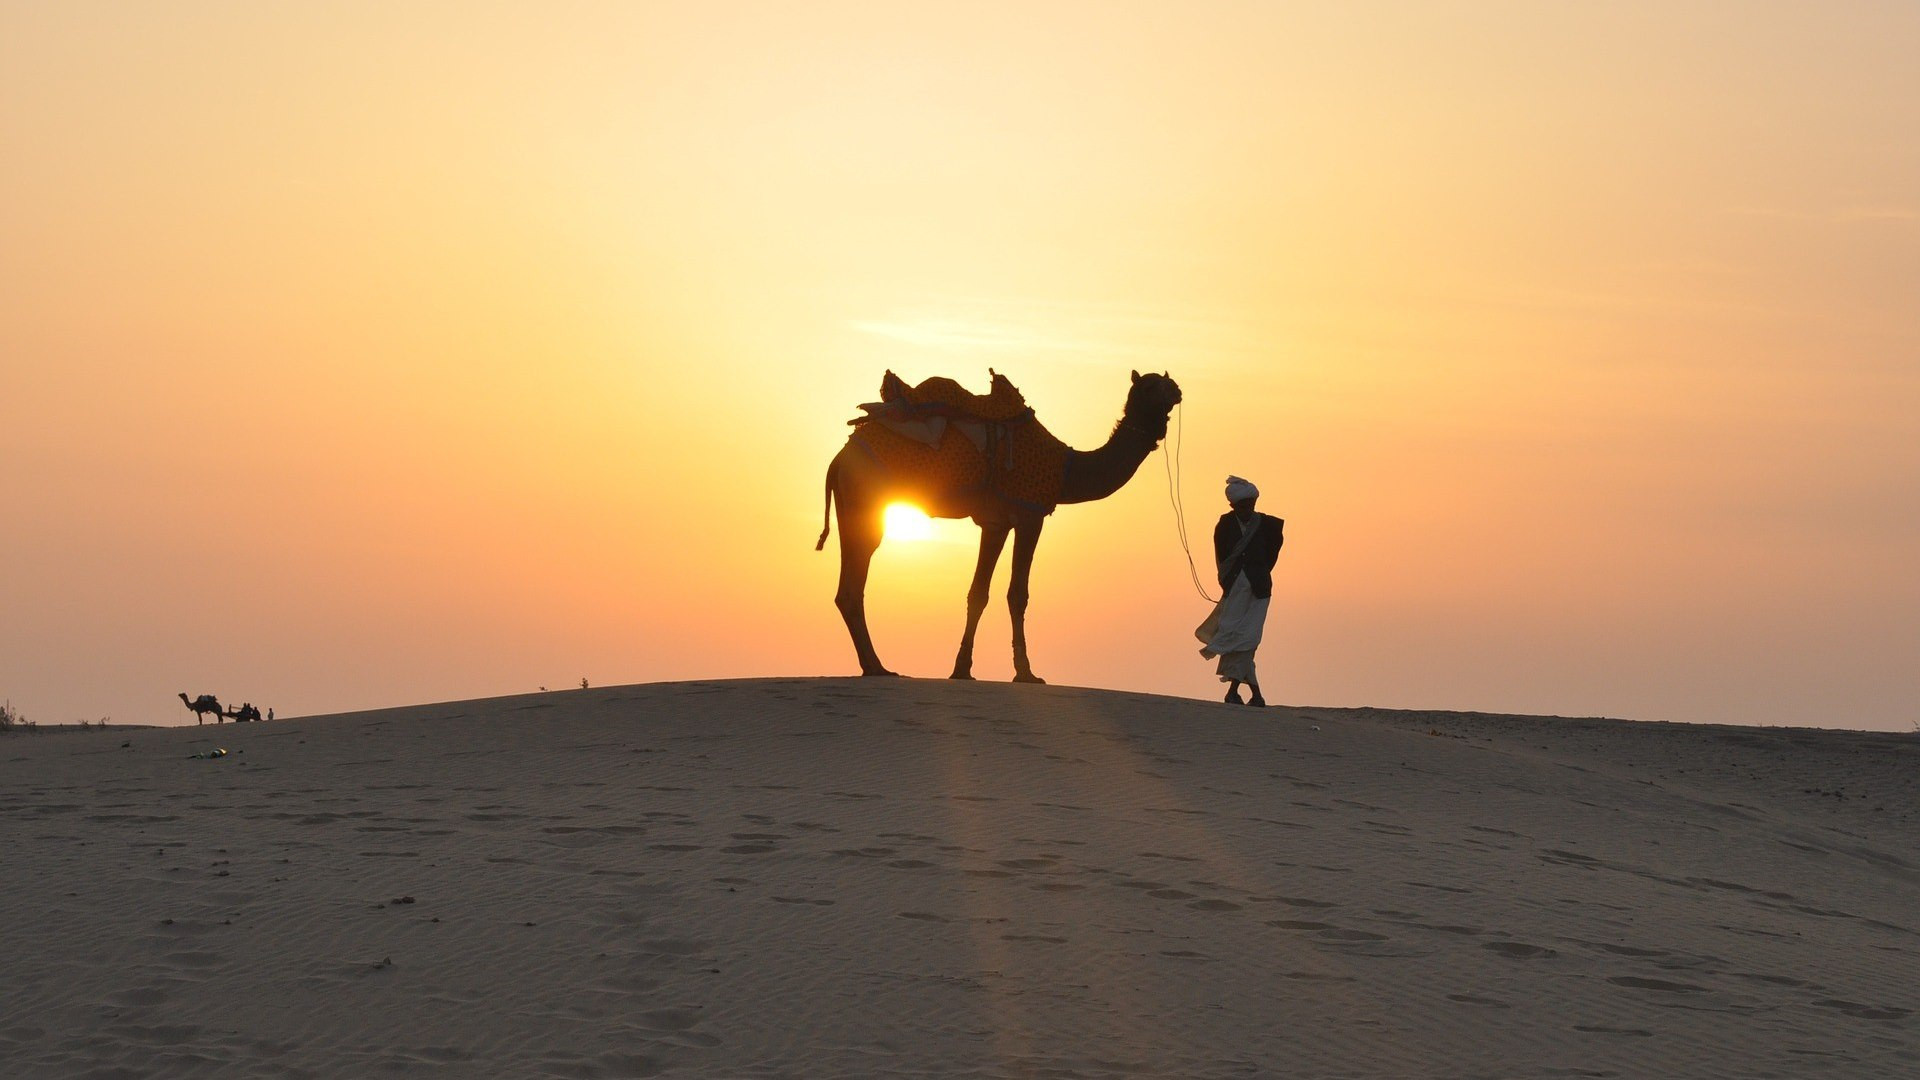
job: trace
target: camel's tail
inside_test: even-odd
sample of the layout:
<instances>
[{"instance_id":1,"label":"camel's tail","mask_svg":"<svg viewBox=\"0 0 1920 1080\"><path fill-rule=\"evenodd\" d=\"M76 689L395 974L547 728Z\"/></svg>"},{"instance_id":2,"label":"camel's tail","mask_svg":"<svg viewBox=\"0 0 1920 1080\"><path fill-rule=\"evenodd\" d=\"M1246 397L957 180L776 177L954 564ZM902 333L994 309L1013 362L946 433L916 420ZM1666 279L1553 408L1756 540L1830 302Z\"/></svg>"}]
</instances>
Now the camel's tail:
<instances>
[{"instance_id":1,"label":"camel's tail","mask_svg":"<svg viewBox=\"0 0 1920 1080\"><path fill-rule=\"evenodd\" d=\"M838 461L838 456L830 464L826 473L825 486L825 508L823 512L823 530L816 544L816 551L823 550L831 529L831 512L833 497L833 487Z\"/></svg>"}]
</instances>

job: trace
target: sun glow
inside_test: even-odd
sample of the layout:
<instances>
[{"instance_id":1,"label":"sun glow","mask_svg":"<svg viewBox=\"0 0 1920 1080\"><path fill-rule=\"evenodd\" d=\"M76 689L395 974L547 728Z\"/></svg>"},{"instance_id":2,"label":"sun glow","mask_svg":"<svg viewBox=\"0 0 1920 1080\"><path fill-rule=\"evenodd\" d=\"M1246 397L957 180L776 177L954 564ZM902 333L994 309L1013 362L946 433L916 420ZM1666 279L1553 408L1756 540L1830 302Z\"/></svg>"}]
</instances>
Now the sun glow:
<instances>
[{"instance_id":1,"label":"sun glow","mask_svg":"<svg viewBox=\"0 0 1920 1080\"><path fill-rule=\"evenodd\" d=\"M931 519L918 507L905 503L893 503L886 508L884 516L885 539L899 541L924 541L932 538L933 532Z\"/></svg>"}]
</instances>

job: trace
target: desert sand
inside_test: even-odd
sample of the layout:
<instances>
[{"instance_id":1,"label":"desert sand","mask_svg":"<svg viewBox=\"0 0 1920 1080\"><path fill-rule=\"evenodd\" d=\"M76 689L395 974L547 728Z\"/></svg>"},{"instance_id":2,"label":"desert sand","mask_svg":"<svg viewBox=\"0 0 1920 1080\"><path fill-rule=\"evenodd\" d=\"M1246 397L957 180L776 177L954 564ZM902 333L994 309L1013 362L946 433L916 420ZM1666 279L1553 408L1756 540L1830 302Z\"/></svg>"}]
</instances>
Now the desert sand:
<instances>
[{"instance_id":1,"label":"desert sand","mask_svg":"<svg viewBox=\"0 0 1920 1080\"><path fill-rule=\"evenodd\" d=\"M0 926L0 1075L8 1077L1114 1077L1898 1077L1920 1072L1920 736L1315 708L1254 709L1096 690L903 680L788 679L621 686L254 724L0 737L0 824L8 908Z\"/></svg>"}]
</instances>

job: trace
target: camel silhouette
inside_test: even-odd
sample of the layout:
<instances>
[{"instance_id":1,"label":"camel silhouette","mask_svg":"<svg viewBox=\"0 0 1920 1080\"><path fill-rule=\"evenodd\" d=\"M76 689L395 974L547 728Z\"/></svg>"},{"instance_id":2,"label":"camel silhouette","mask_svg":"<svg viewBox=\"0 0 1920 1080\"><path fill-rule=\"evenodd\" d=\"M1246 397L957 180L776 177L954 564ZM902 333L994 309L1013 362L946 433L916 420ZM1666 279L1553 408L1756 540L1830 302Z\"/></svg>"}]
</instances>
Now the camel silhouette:
<instances>
[{"instance_id":1,"label":"camel silhouette","mask_svg":"<svg viewBox=\"0 0 1920 1080\"><path fill-rule=\"evenodd\" d=\"M204 694L195 699L189 699L183 691L178 695L186 706L195 713L197 725L204 722L204 714L211 713L216 717L216 723L221 722L225 715L219 702L215 696L210 694Z\"/></svg>"},{"instance_id":2,"label":"camel silhouette","mask_svg":"<svg viewBox=\"0 0 1920 1080\"><path fill-rule=\"evenodd\" d=\"M836 519L840 530L840 570L835 602L849 631L864 676L892 676L878 657L867 626L864 595L872 557L884 537L884 510L893 501L909 501L934 518L970 518L982 529L978 560L967 598L967 620L950 678L971 679L975 633L989 596L991 580L1010 530L1013 535L1013 564L1007 598L1011 618L1014 682L1043 683L1031 669L1024 625L1032 563L1044 522L1056 505L1097 501L1119 491L1166 434L1170 412L1181 401L1180 387L1166 374L1134 372L1121 418L1104 444L1088 452L1069 448L1041 428L1013 386L995 374L993 394L958 403L936 401L944 390L959 390L951 380L930 379L912 391L889 372L882 390L883 401L908 396L908 423L895 427L879 422L881 405L865 407L875 416L852 421L857 429L828 466L825 483L826 521L816 550L822 549ZM943 425L911 436L899 430L931 421Z\"/></svg>"}]
</instances>

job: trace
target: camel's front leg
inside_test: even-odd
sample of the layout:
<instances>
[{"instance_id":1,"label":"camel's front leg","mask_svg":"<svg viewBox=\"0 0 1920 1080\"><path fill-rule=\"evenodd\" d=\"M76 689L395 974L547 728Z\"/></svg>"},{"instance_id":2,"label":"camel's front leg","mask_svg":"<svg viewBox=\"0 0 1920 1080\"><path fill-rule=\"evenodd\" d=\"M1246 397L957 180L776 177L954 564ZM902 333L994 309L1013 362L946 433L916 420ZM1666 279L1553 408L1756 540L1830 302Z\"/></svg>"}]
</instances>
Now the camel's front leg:
<instances>
[{"instance_id":1,"label":"camel's front leg","mask_svg":"<svg viewBox=\"0 0 1920 1080\"><path fill-rule=\"evenodd\" d=\"M849 510L843 497L839 514L841 567L835 602L848 628L864 676L891 676L897 674L882 666L871 640L864 611L864 594L872 556L881 542L884 526L880 513Z\"/></svg>"},{"instance_id":2,"label":"camel's front leg","mask_svg":"<svg viewBox=\"0 0 1920 1080\"><path fill-rule=\"evenodd\" d=\"M1011 622L1015 673L1014 682L1041 683L1045 681L1033 674L1028 657L1024 621L1029 598L1029 580L1033 560L1044 521L1043 517L1036 516L1022 519L1015 523L1011 578L1008 599Z\"/></svg>"},{"instance_id":3,"label":"camel's front leg","mask_svg":"<svg viewBox=\"0 0 1920 1080\"><path fill-rule=\"evenodd\" d=\"M1008 533L1008 526L1000 523L981 523L981 543L976 570L967 597L967 622L951 678L970 680L976 629L990 595L990 583Z\"/></svg>"}]
</instances>

